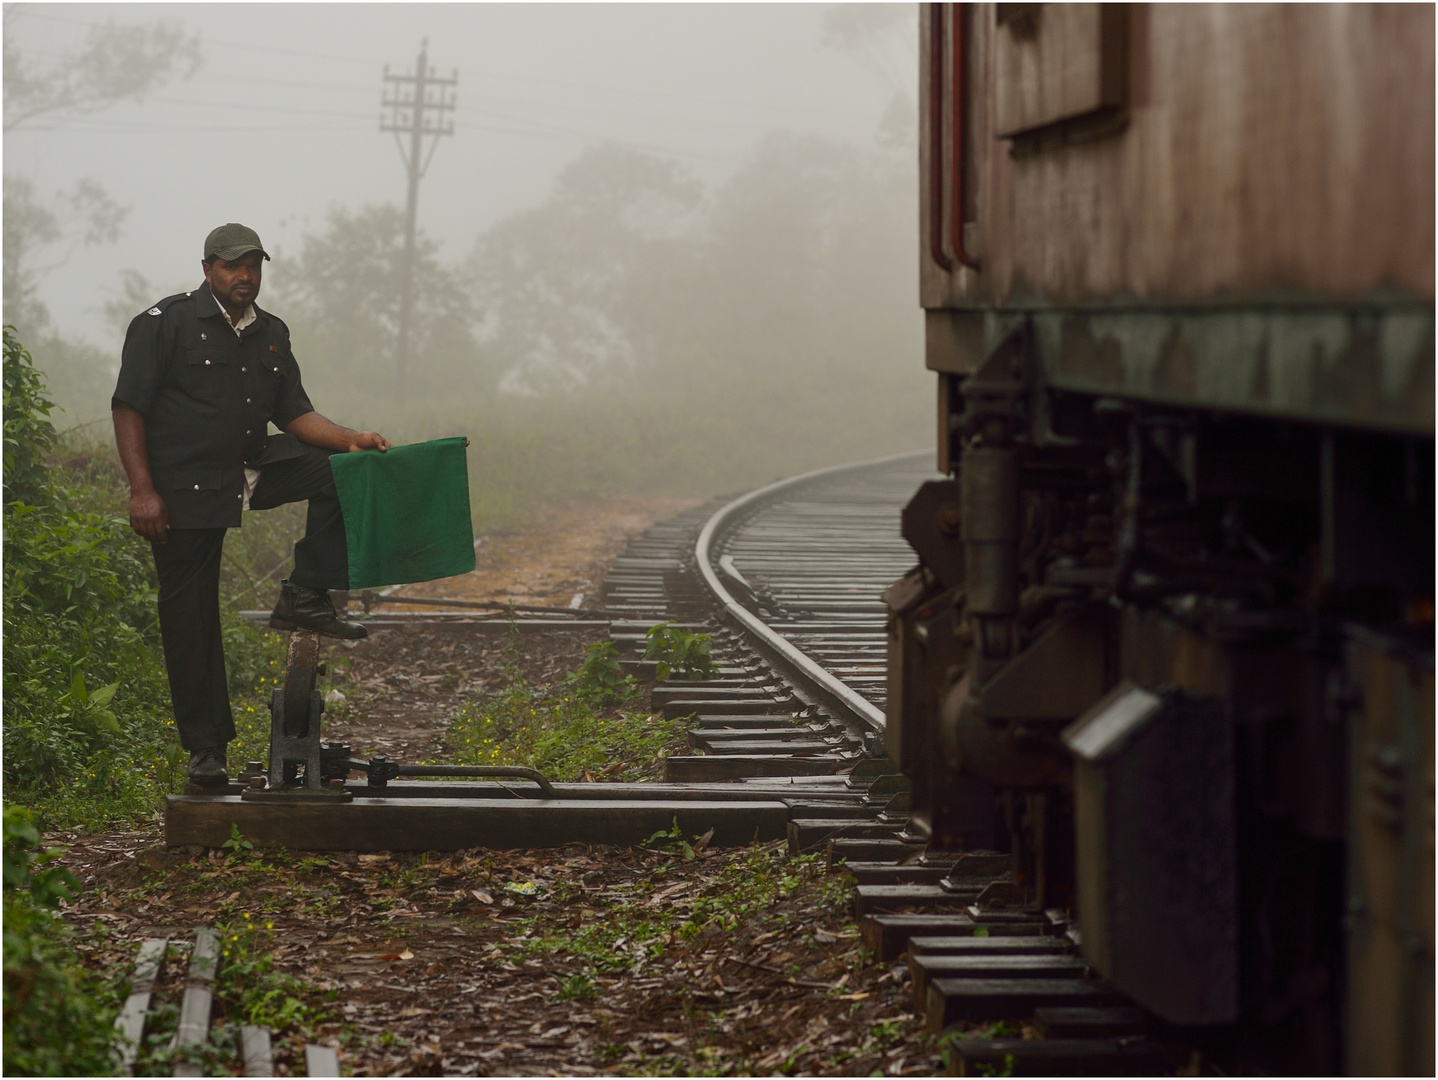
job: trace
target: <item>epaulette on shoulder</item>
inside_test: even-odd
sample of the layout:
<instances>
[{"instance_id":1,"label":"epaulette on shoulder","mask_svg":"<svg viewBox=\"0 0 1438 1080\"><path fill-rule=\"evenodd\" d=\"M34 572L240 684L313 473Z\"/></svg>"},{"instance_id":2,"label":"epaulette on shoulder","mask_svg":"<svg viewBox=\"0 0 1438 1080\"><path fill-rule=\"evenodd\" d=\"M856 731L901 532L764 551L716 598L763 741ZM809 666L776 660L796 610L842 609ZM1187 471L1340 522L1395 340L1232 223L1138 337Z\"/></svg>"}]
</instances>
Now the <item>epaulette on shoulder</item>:
<instances>
[{"instance_id":1,"label":"epaulette on shoulder","mask_svg":"<svg viewBox=\"0 0 1438 1080\"><path fill-rule=\"evenodd\" d=\"M183 300L191 296L190 292L171 295L160 300L156 304L148 309L145 313L152 316L160 316L172 304L177 301Z\"/></svg>"},{"instance_id":2,"label":"epaulette on shoulder","mask_svg":"<svg viewBox=\"0 0 1438 1080\"><path fill-rule=\"evenodd\" d=\"M254 308L258 317L267 319L278 326L283 333L288 337L289 332L287 324L280 317L269 311L261 308L255 303Z\"/></svg>"}]
</instances>

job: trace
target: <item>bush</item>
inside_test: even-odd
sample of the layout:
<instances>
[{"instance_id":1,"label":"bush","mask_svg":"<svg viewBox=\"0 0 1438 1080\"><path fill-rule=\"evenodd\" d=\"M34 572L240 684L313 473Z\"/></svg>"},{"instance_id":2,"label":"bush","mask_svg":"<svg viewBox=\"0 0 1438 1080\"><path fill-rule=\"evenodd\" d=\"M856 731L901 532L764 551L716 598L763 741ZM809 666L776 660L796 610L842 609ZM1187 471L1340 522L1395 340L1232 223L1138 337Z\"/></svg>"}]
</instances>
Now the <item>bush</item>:
<instances>
[{"instance_id":1,"label":"bush","mask_svg":"<svg viewBox=\"0 0 1438 1080\"><path fill-rule=\"evenodd\" d=\"M73 876L62 868L48 865L58 853L44 850L31 813L18 806L5 806L3 818L3 919L4 1012L3 1069L6 1076L113 1075L114 1018L119 988L84 971L74 951L71 932L53 911L63 900L71 898L78 886Z\"/></svg>"},{"instance_id":2,"label":"bush","mask_svg":"<svg viewBox=\"0 0 1438 1080\"><path fill-rule=\"evenodd\" d=\"M154 604L155 588L149 553L120 517L84 509L87 493L68 483L45 460L57 444L42 376L8 327L4 333L5 484L3 585L5 734L4 778L8 794L34 808L47 827L100 823L145 813L176 783L173 727Z\"/></svg>"},{"instance_id":3,"label":"bush","mask_svg":"<svg viewBox=\"0 0 1438 1080\"><path fill-rule=\"evenodd\" d=\"M656 679L664 679L675 673L682 679L711 679L717 674L718 666L712 655L709 635L684 631L666 622L652 627L646 633L646 648L643 658L656 660Z\"/></svg>"},{"instance_id":4,"label":"bush","mask_svg":"<svg viewBox=\"0 0 1438 1080\"><path fill-rule=\"evenodd\" d=\"M158 626L154 569L148 546L118 513L127 505L128 487L111 447L93 438L56 435L43 377L10 327L4 330L4 534L3 599L4 777L8 795L30 807L46 828L106 825L150 814L163 796L183 784L185 756L176 739ZM227 543L221 586L227 668L245 755L261 755L269 724L254 719L265 681L282 664L283 640L237 618L234 602L266 602L295 534L303 529L304 507L290 506L267 512Z\"/></svg>"},{"instance_id":5,"label":"bush","mask_svg":"<svg viewBox=\"0 0 1438 1080\"><path fill-rule=\"evenodd\" d=\"M616 647L612 641L595 642L588 647L585 660L579 668L564 680L577 697L592 705L603 706L618 704L633 696L637 689L634 680L623 672Z\"/></svg>"}]
</instances>

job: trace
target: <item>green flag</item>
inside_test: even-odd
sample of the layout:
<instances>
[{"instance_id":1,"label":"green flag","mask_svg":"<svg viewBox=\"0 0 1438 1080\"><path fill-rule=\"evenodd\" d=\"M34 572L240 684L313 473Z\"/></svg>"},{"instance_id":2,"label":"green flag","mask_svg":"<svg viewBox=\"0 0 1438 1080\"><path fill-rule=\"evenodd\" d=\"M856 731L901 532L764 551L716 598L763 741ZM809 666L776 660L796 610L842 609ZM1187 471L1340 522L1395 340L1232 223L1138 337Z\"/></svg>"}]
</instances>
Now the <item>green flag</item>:
<instances>
[{"instance_id":1,"label":"green flag","mask_svg":"<svg viewBox=\"0 0 1438 1080\"><path fill-rule=\"evenodd\" d=\"M348 546L349 586L352 590L391 584L420 582L470 572L475 566L464 437L458 437L394 447L383 453L371 450L333 455L330 460L343 514Z\"/></svg>"}]
</instances>

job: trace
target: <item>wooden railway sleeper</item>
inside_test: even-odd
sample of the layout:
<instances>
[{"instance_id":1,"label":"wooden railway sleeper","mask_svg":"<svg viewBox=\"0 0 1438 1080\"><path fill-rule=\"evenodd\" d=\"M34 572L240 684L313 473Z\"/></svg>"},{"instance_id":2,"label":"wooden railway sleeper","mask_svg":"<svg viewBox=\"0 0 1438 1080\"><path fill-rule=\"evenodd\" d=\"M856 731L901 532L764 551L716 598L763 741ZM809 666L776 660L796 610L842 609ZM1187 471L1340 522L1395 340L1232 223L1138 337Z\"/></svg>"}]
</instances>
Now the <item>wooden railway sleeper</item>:
<instances>
[{"instance_id":1,"label":"wooden railway sleeper","mask_svg":"<svg viewBox=\"0 0 1438 1080\"><path fill-rule=\"evenodd\" d=\"M177 1077L205 1075L196 1059L209 1039L214 984L222 955L220 935L209 926L196 929L195 942L189 960L177 1028L171 1043L171 1052L176 1058L172 1074ZM149 939L142 942L133 969L130 994L114 1024L120 1037L115 1052L116 1067L122 1076L134 1076L139 1049L170 942L165 939ZM238 1032L241 1075L248 1077L274 1077L271 1031L263 1027L243 1024ZM306 1074L310 1076L340 1076L336 1051L325 1046L305 1045Z\"/></svg>"}]
</instances>

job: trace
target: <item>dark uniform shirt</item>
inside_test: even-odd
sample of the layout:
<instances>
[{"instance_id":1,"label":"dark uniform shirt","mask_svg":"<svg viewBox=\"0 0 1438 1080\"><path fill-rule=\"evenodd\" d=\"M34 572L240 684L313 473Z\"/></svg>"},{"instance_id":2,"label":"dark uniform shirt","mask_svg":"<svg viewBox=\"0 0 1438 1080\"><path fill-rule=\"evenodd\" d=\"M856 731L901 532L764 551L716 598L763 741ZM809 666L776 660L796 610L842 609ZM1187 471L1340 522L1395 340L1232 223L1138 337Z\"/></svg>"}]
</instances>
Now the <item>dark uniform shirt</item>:
<instances>
[{"instance_id":1,"label":"dark uniform shirt","mask_svg":"<svg viewBox=\"0 0 1438 1080\"><path fill-rule=\"evenodd\" d=\"M119 376L112 402L128 404L144 416L150 469L158 492L166 505L170 527L177 529L239 527L244 497L244 467L257 468L302 452L293 436L267 434L270 421L281 429L313 408L303 388L285 322L255 306L256 320L237 335L206 284L194 291L165 298L132 320L125 339Z\"/></svg>"}]
</instances>

